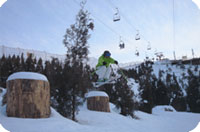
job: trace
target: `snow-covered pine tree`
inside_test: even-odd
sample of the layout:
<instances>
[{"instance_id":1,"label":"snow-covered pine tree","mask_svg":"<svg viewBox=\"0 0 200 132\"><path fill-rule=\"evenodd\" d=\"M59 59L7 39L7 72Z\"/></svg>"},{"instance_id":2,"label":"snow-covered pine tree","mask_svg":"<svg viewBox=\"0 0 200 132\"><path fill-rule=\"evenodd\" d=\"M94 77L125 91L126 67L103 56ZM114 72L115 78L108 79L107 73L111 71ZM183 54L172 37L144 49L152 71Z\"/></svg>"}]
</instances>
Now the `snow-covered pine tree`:
<instances>
[{"instance_id":1,"label":"snow-covered pine tree","mask_svg":"<svg viewBox=\"0 0 200 132\"><path fill-rule=\"evenodd\" d=\"M135 67L137 68L133 68L128 70L123 70L123 73L126 74L127 77L130 78L134 78L135 81L138 81L139 79L139 74L138 74L136 69L138 69L138 67Z\"/></svg>"},{"instance_id":2,"label":"snow-covered pine tree","mask_svg":"<svg viewBox=\"0 0 200 132\"><path fill-rule=\"evenodd\" d=\"M195 112L200 113L200 73L199 75L195 75L189 68L188 70L188 80L187 95L187 102L189 106L191 112Z\"/></svg>"},{"instance_id":3,"label":"snow-covered pine tree","mask_svg":"<svg viewBox=\"0 0 200 132\"><path fill-rule=\"evenodd\" d=\"M178 111L185 111L186 109L186 100L184 96L183 92L178 82L176 75L173 73L171 80L171 84L169 88L170 90L170 99L171 97L170 105L171 105Z\"/></svg>"},{"instance_id":4,"label":"snow-covered pine tree","mask_svg":"<svg viewBox=\"0 0 200 132\"><path fill-rule=\"evenodd\" d=\"M153 63L149 61L147 61L145 62L139 66L139 70L138 71L140 76L139 79L139 85L140 95L142 99L142 101L139 106L139 109L143 111L148 113L152 113L152 109L154 105L153 99L154 95L153 91L154 91L155 86L152 85L155 83L152 83L153 78L152 71L153 71L152 66Z\"/></svg>"},{"instance_id":5,"label":"snow-covered pine tree","mask_svg":"<svg viewBox=\"0 0 200 132\"><path fill-rule=\"evenodd\" d=\"M66 78L69 82L69 84L67 84L67 89L69 89L71 98L71 104L70 102L71 108L71 116L72 120L75 120L75 114L78 110L78 106L82 101L81 96L86 92L88 88L92 86L89 77L88 70L86 62L88 61L88 52L89 54L88 45L88 40L90 37L89 31L93 29L93 23L92 23L90 18L89 17L89 13L82 8L77 15L75 24L72 24L66 31L63 42L65 46L67 49L67 56L66 61L65 63L69 65L69 70L70 70L72 74Z\"/></svg>"}]
</instances>

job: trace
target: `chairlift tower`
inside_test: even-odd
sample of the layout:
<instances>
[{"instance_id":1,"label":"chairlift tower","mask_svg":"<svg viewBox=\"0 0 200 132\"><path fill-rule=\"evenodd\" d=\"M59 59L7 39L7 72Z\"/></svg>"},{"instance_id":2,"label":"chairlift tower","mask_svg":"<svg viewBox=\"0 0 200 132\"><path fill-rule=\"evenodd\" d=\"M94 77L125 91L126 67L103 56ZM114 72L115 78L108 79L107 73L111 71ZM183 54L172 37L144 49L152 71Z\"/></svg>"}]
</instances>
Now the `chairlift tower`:
<instances>
[{"instance_id":1,"label":"chairlift tower","mask_svg":"<svg viewBox=\"0 0 200 132\"><path fill-rule=\"evenodd\" d=\"M192 56L194 60L194 51L195 50L191 49L192 51Z\"/></svg>"},{"instance_id":2,"label":"chairlift tower","mask_svg":"<svg viewBox=\"0 0 200 132\"><path fill-rule=\"evenodd\" d=\"M173 19L172 17L173 21L173 43L174 51L173 52L174 60L176 60L175 46L175 2L176 1L172 0L173 8Z\"/></svg>"}]
</instances>

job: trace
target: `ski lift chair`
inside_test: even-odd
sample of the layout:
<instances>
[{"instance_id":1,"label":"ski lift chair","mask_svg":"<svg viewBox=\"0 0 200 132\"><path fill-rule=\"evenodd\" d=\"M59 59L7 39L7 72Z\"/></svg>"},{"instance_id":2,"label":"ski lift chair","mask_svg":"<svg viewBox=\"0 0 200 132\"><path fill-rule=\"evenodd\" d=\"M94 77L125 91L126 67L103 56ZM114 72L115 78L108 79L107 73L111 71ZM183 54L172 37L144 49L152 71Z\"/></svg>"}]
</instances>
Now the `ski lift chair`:
<instances>
[{"instance_id":1,"label":"ski lift chair","mask_svg":"<svg viewBox=\"0 0 200 132\"><path fill-rule=\"evenodd\" d=\"M124 49L125 48L125 44L124 43L121 39L120 41L119 46L120 49Z\"/></svg>"},{"instance_id":2,"label":"ski lift chair","mask_svg":"<svg viewBox=\"0 0 200 132\"><path fill-rule=\"evenodd\" d=\"M140 40L139 31L137 29L137 33L135 37L135 40Z\"/></svg>"},{"instance_id":3,"label":"ski lift chair","mask_svg":"<svg viewBox=\"0 0 200 132\"><path fill-rule=\"evenodd\" d=\"M151 50L151 46L149 41L148 43L149 43L147 46L147 50Z\"/></svg>"},{"instance_id":4,"label":"ski lift chair","mask_svg":"<svg viewBox=\"0 0 200 132\"><path fill-rule=\"evenodd\" d=\"M125 48L125 44L123 43L121 44L119 44L120 49L124 49Z\"/></svg>"},{"instance_id":5,"label":"ski lift chair","mask_svg":"<svg viewBox=\"0 0 200 132\"><path fill-rule=\"evenodd\" d=\"M120 35L120 40L119 45L120 49L124 49L125 47L125 45L123 41L122 40L121 36Z\"/></svg>"},{"instance_id":6,"label":"ski lift chair","mask_svg":"<svg viewBox=\"0 0 200 132\"><path fill-rule=\"evenodd\" d=\"M137 49L135 52L136 57L137 56L139 56L139 51Z\"/></svg>"},{"instance_id":7,"label":"ski lift chair","mask_svg":"<svg viewBox=\"0 0 200 132\"><path fill-rule=\"evenodd\" d=\"M120 20L120 17L118 8L116 8L117 12L115 13L113 17L113 21L115 22Z\"/></svg>"}]
</instances>

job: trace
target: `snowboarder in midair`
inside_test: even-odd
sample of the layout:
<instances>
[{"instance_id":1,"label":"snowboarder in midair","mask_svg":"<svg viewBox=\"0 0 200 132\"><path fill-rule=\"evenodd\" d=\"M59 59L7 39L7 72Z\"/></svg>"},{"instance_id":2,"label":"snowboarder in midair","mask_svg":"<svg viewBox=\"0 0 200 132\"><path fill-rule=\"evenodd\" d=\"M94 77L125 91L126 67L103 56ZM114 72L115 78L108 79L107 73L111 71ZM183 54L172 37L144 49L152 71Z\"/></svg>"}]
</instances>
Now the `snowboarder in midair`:
<instances>
[{"instance_id":1,"label":"snowboarder in midair","mask_svg":"<svg viewBox=\"0 0 200 132\"><path fill-rule=\"evenodd\" d=\"M110 75L111 71L111 69L110 64L114 64L118 65L118 61L117 61L110 57L111 55L111 53L107 50L105 51L104 51L103 55L100 56L98 60L98 64L96 66L96 73L98 76L98 82L103 82L109 80Z\"/></svg>"}]
</instances>

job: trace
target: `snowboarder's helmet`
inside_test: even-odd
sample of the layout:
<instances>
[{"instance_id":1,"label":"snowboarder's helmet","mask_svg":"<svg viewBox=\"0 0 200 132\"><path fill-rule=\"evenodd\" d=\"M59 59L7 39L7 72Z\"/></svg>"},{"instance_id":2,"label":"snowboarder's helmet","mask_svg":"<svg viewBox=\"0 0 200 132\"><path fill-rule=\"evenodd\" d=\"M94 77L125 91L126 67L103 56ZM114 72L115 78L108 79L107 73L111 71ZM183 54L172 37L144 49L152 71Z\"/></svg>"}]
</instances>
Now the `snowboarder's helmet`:
<instances>
[{"instance_id":1,"label":"snowboarder's helmet","mask_svg":"<svg viewBox=\"0 0 200 132\"><path fill-rule=\"evenodd\" d=\"M106 50L106 52L105 50L103 55L106 57L110 57L111 55L111 53L110 52Z\"/></svg>"}]
</instances>

